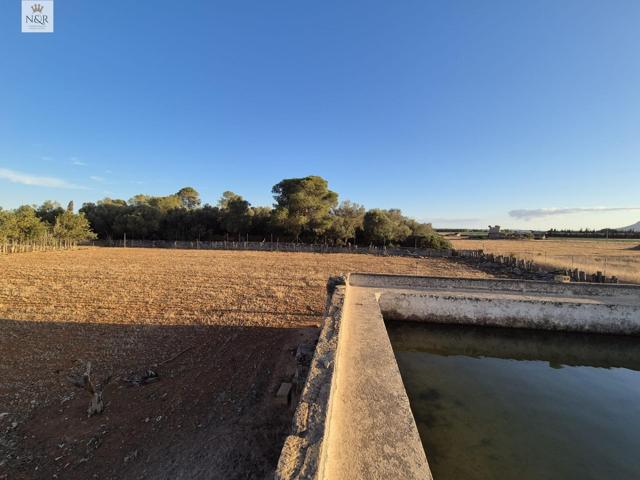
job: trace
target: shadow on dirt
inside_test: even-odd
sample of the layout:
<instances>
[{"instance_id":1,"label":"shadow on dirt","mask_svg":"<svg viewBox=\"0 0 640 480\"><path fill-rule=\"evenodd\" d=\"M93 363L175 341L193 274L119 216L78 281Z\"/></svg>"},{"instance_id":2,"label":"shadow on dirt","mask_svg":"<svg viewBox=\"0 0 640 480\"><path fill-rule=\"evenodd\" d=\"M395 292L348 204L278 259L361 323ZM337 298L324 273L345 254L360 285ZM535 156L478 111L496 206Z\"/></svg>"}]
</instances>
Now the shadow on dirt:
<instances>
[{"instance_id":1,"label":"shadow on dirt","mask_svg":"<svg viewBox=\"0 0 640 480\"><path fill-rule=\"evenodd\" d=\"M295 370L295 350L298 345L315 341L318 330L253 327L128 325L35 322L0 320L0 478L63 478L67 479L112 478L125 479L266 478L274 471L281 447L290 427L292 407L275 402L274 394L281 382L290 380ZM90 398L87 392L72 385L67 377L80 374L91 361L95 382L113 376L104 389L104 413L87 418L87 408Z\"/></svg>"}]
</instances>

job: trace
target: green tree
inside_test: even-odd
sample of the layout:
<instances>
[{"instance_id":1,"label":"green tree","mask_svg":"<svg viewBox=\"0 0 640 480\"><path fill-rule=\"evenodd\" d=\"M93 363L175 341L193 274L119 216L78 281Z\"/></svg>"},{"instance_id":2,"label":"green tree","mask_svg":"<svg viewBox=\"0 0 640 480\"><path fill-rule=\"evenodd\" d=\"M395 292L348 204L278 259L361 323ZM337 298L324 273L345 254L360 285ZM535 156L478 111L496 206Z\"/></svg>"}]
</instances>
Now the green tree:
<instances>
[{"instance_id":1,"label":"green tree","mask_svg":"<svg viewBox=\"0 0 640 480\"><path fill-rule=\"evenodd\" d=\"M406 238L404 245L410 247L443 249L452 248L451 243L446 239L433 230L431 224L427 223L419 223L412 219L407 219L407 224L411 229L411 235Z\"/></svg>"},{"instance_id":2,"label":"green tree","mask_svg":"<svg viewBox=\"0 0 640 480\"><path fill-rule=\"evenodd\" d=\"M46 226L36 215L35 209L30 206L22 206L14 211L17 231L18 235L16 240L21 241L33 241L42 238L47 232Z\"/></svg>"},{"instance_id":3,"label":"green tree","mask_svg":"<svg viewBox=\"0 0 640 480\"><path fill-rule=\"evenodd\" d=\"M213 207L208 204L203 207L192 210L175 210L172 212L181 211L186 214L185 223L185 239L188 240L198 239L203 240L212 240L221 233L222 228L220 224L221 220L221 215L220 211L217 207Z\"/></svg>"},{"instance_id":4,"label":"green tree","mask_svg":"<svg viewBox=\"0 0 640 480\"><path fill-rule=\"evenodd\" d=\"M199 193L195 189L191 187L184 187L177 192L176 195L180 201L181 205L185 208L191 210L197 208L201 205L201 201Z\"/></svg>"},{"instance_id":5,"label":"green tree","mask_svg":"<svg viewBox=\"0 0 640 480\"><path fill-rule=\"evenodd\" d=\"M327 181L320 176L309 176L301 178L284 179L273 187L272 192L276 201L274 215L274 222L288 233L298 239L303 235L313 238L321 237L330 228L332 220L331 210L336 207L338 199L337 193L329 190Z\"/></svg>"},{"instance_id":6,"label":"green tree","mask_svg":"<svg viewBox=\"0 0 640 480\"><path fill-rule=\"evenodd\" d=\"M7 211L0 209L0 241L5 242L17 239L18 235L18 231L17 227L15 214L13 212Z\"/></svg>"},{"instance_id":7,"label":"green tree","mask_svg":"<svg viewBox=\"0 0 640 480\"><path fill-rule=\"evenodd\" d=\"M115 226L118 218L128 212L131 207L128 207L126 201L119 199L114 199L106 198L96 203L85 203L80 210L87 218L94 232L102 239L110 239L115 237Z\"/></svg>"},{"instance_id":8,"label":"green tree","mask_svg":"<svg viewBox=\"0 0 640 480\"><path fill-rule=\"evenodd\" d=\"M128 204L132 206L148 205L150 200L152 197L148 195L144 194L138 194L129 199ZM111 200L109 199L104 199L107 200Z\"/></svg>"},{"instance_id":9,"label":"green tree","mask_svg":"<svg viewBox=\"0 0 640 480\"><path fill-rule=\"evenodd\" d=\"M412 231L409 225L407 224L409 219L403 216L400 209L388 209L386 213L392 224L392 231L390 241L395 244L400 244L406 240L410 236Z\"/></svg>"},{"instance_id":10,"label":"green tree","mask_svg":"<svg viewBox=\"0 0 640 480\"><path fill-rule=\"evenodd\" d=\"M343 244L351 240L355 241L358 230L362 230L365 212L364 206L348 201L343 201L337 208L333 209L332 214L333 219L327 235L334 243Z\"/></svg>"},{"instance_id":11,"label":"green tree","mask_svg":"<svg viewBox=\"0 0 640 480\"><path fill-rule=\"evenodd\" d=\"M105 197L104 199L98 201L97 204L100 205L111 205L123 207L127 206L127 201L122 199L113 199L109 197Z\"/></svg>"},{"instance_id":12,"label":"green tree","mask_svg":"<svg viewBox=\"0 0 640 480\"><path fill-rule=\"evenodd\" d=\"M242 200L241 196L231 191L225 191L222 195L218 202L218 207L221 209L227 209L230 202L234 201L235 200Z\"/></svg>"},{"instance_id":13,"label":"green tree","mask_svg":"<svg viewBox=\"0 0 640 480\"><path fill-rule=\"evenodd\" d=\"M183 204L180 198L176 195L167 195L169 196L150 197L148 201L148 205L164 213L170 210L179 208L183 208Z\"/></svg>"},{"instance_id":14,"label":"green tree","mask_svg":"<svg viewBox=\"0 0 640 480\"><path fill-rule=\"evenodd\" d=\"M394 230L394 224L392 220L389 216L386 211L379 209L373 209L366 212L363 221L363 227L365 239L371 243L378 245L385 245L393 240Z\"/></svg>"},{"instance_id":15,"label":"green tree","mask_svg":"<svg viewBox=\"0 0 640 480\"><path fill-rule=\"evenodd\" d=\"M271 222L273 209L269 207L252 207L252 213L250 233L252 235L260 237L264 240L270 239L270 238L273 233L271 230Z\"/></svg>"},{"instance_id":16,"label":"green tree","mask_svg":"<svg viewBox=\"0 0 640 480\"><path fill-rule=\"evenodd\" d=\"M74 214L73 211L68 209L57 217L53 230L53 236L61 240L75 242L87 240L96 238L97 236L91 229L89 222L83 213Z\"/></svg>"},{"instance_id":17,"label":"green tree","mask_svg":"<svg viewBox=\"0 0 640 480\"><path fill-rule=\"evenodd\" d=\"M115 238L121 238L125 233L129 239L151 239L156 238L160 230L160 223L165 213L158 209L149 205L141 205L133 207L128 207L116 217L113 227L113 231Z\"/></svg>"},{"instance_id":18,"label":"green tree","mask_svg":"<svg viewBox=\"0 0 640 480\"><path fill-rule=\"evenodd\" d=\"M183 208L183 204L181 198L179 198L177 194L165 196L152 196L144 194L137 194L130 199L128 203L130 206L135 207L148 206L156 209L164 213L172 209Z\"/></svg>"},{"instance_id":19,"label":"green tree","mask_svg":"<svg viewBox=\"0 0 640 480\"><path fill-rule=\"evenodd\" d=\"M226 232L233 234L248 233L250 226L253 212L250 203L242 198L243 197L232 192L226 191L219 201L221 216L222 214L222 223Z\"/></svg>"},{"instance_id":20,"label":"green tree","mask_svg":"<svg viewBox=\"0 0 640 480\"><path fill-rule=\"evenodd\" d=\"M55 225L55 220L57 216L64 212L64 210L58 202L47 200L40 205L36 210L36 216L41 220L51 226Z\"/></svg>"},{"instance_id":21,"label":"green tree","mask_svg":"<svg viewBox=\"0 0 640 480\"><path fill-rule=\"evenodd\" d=\"M34 241L42 239L47 234L47 226L38 217L34 208L26 205L12 211L6 211L0 210L0 238L4 241L13 241L17 242Z\"/></svg>"}]
</instances>

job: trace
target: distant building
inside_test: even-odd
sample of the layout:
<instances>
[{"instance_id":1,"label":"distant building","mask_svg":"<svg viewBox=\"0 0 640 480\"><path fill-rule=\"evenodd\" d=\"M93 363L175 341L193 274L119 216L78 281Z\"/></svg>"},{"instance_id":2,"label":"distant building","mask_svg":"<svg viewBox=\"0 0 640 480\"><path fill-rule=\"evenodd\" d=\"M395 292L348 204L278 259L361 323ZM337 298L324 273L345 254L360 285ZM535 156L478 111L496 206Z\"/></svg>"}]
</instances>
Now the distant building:
<instances>
[{"instance_id":1,"label":"distant building","mask_svg":"<svg viewBox=\"0 0 640 480\"><path fill-rule=\"evenodd\" d=\"M504 234L500 232L501 227L499 225L493 226L489 225L488 239L500 239L504 238Z\"/></svg>"}]
</instances>

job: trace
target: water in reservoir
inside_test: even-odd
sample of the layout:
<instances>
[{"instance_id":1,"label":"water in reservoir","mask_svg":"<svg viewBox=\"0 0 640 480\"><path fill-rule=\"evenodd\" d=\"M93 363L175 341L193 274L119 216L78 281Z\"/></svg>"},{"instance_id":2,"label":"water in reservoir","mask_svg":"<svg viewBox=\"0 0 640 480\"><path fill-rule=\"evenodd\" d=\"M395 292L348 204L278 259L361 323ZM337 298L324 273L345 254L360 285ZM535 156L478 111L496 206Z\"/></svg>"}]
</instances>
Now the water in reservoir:
<instances>
[{"instance_id":1,"label":"water in reservoir","mask_svg":"<svg viewBox=\"0 0 640 480\"><path fill-rule=\"evenodd\" d=\"M568 479L640 479L640 338L589 334L576 334L482 327L450 326L390 321L387 327L424 447L435 480Z\"/></svg>"}]
</instances>

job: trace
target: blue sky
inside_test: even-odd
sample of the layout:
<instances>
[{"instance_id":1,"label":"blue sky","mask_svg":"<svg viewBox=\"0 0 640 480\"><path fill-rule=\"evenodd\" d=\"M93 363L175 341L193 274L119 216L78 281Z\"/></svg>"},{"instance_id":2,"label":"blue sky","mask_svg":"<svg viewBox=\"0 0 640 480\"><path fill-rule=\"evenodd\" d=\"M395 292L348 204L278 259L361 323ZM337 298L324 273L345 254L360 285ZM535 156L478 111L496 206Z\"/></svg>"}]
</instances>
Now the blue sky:
<instances>
[{"instance_id":1,"label":"blue sky","mask_svg":"<svg viewBox=\"0 0 640 480\"><path fill-rule=\"evenodd\" d=\"M206 202L214 203L224 190L231 189L258 206L272 203L270 187L283 178L316 174L325 177L341 197L373 207L398 207L410 215L443 227L501 225L519 228L624 226L640 220L640 8L638 0L446 1L196 1L184 2L55 0L55 34L20 34L20 0L0 2L0 203L4 208L51 199L77 204L108 196L126 199L137 193L168 194L188 184L198 189Z\"/></svg>"}]
</instances>

